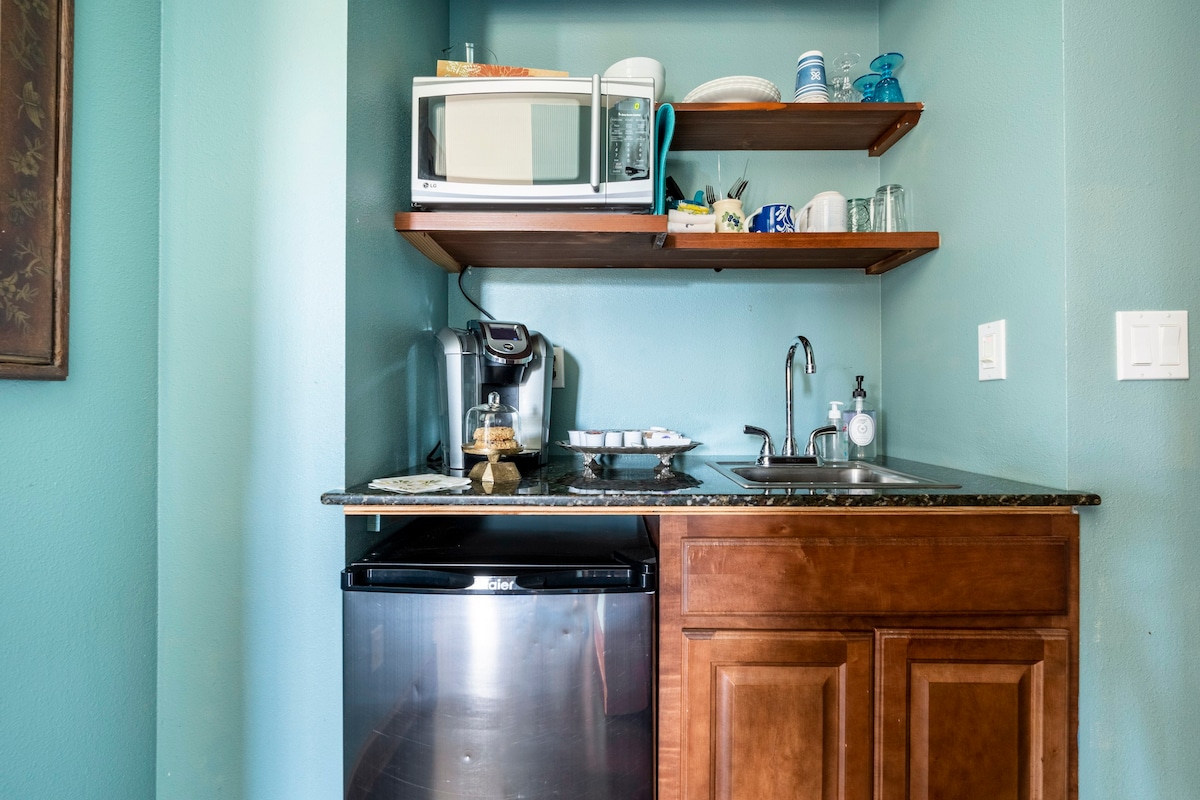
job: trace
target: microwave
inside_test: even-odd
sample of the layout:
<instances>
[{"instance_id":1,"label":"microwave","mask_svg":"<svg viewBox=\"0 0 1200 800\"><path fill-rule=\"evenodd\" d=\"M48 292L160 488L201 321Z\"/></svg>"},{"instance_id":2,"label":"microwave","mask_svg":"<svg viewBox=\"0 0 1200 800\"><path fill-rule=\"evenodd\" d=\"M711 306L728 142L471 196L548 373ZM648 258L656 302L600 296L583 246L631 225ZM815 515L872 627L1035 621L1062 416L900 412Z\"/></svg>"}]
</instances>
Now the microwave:
<instances>
[{"instance_id":1,"label":"microwave","mask_svg":"<svg viewBox=\"0 0 1200 800\"><path fill-rule=\"evenodd\" d=\"M604 78L596 74L589 78L556 77L414 78L412 125L412 204L414 209L475 209L500 208L650 211L654 203L655 169L654 85L651 78Z\"/></svg>"}]
</instances>

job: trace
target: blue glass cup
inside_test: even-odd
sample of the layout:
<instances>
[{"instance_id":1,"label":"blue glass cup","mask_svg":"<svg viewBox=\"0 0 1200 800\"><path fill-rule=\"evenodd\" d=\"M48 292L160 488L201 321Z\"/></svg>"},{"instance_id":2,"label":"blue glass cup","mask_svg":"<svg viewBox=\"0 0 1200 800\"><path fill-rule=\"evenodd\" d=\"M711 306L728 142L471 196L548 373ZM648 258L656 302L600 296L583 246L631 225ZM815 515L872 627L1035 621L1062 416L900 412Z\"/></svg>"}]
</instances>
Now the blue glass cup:
<instances>
[{"instance_id":1,"label":"blue glass cup","mask_svg":"<svg viewBox=\"0 0 1200 800\"><path fill-rule=\"evenodd\" d=\"M853 88L862 94L862 98L861 102L874 102L873 94L876 83L882 76L878 73L869 73L856 79L853 84Z\"/></svg>"},{"instance_id":2,"label":"blue glass cup","mask_svg":"<svg viewBox=\"0 0 1200 800\"><path fill-rule=\"evenodd\" d=\"M871 68L879 71L880 77L873 87L873 102L904 102L904 98L898 82L892 73L904 63L904 57L898 53L892 52L880 55L871 61Z\"/></svg>"}]
</instances>

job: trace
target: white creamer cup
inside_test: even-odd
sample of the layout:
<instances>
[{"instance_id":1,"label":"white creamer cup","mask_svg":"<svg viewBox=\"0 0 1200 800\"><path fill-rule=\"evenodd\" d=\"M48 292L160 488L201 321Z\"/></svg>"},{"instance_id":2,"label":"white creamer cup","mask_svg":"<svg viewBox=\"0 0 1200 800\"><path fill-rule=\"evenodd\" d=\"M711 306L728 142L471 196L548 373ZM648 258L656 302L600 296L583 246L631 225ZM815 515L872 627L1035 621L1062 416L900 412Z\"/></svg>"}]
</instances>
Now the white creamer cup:
<instances>
[{"instance_id":1,"label":"white creamer cup","mask_svg":"<svg viewBox=\"0 0 1200 800\"><path fill-rule=\"evenodd\" d=\"M846 232L846 217L847 207L845 197L836 191L827 191L818 194L796 213L796 229L800 232Z\"/></svg>"}]
</instances>

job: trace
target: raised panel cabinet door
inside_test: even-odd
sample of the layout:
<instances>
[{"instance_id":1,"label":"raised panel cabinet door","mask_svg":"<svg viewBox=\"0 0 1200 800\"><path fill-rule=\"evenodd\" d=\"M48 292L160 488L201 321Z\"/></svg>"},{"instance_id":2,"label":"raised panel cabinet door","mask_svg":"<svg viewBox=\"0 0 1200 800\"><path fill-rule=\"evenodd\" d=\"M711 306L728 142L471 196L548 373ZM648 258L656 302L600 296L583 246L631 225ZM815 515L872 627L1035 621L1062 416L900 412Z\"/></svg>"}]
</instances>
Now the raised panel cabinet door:
<instances>
[{"instance_id":1,"label":"raised panel cabinet door","mask_svg":"<svg viewBox=\"0 0 1200 800\"><path fill-rule=\"evenodd\" d=\"M712 631L684 630L685 644L683 679L684 714L682 796L687 800L871 800L872 634L771 631Z\"/></svg>"},{"instance_id":2,"label":"raised panel cabinet door","mask_svg":"<svg viewBox=\"0 0 1200 800\"><path fill-rule=\"evenodd\" d=\"M909 631L881 630L876 633L877 679L877 800L1065 800L1068 796L1069 730L1069 634L1063 630L963 631Z\"/></svg>"}]
</instances>

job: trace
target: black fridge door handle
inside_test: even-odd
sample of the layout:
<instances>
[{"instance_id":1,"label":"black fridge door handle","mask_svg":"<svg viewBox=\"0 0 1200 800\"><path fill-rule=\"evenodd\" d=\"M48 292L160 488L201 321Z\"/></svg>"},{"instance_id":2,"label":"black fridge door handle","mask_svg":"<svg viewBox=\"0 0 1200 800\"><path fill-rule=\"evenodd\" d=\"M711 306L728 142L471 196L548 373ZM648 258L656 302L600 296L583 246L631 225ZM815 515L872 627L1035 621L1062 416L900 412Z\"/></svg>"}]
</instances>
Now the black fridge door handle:
<instances>
[{"instance_id":1,"label":"black fridge door handle","mask_svg":"<svg viewBox=\"0 0 1200 800\"><path fill-rule=\"evenodd\" d=\"M619 588L637 588L642 586L642 576L627 567L602 567L600 568L580 568L533 573L518 576L516 582L521 588L533 590L560 590L602 588L606 587Z\"/></svg>"},{"instance_id":2,"label":"black fridge door handle","mask_svg":"<svg viewBox=\"0 0 1200 800\"><path fill-rule=\"evenodd\" d=\"M474 575L434 569L414 568L371 567L363 570L346 570L345 575L345 588L364 587L398 589L438 589L449 590L470 588L474 582Z\"/></svg>"}]
</instances>

